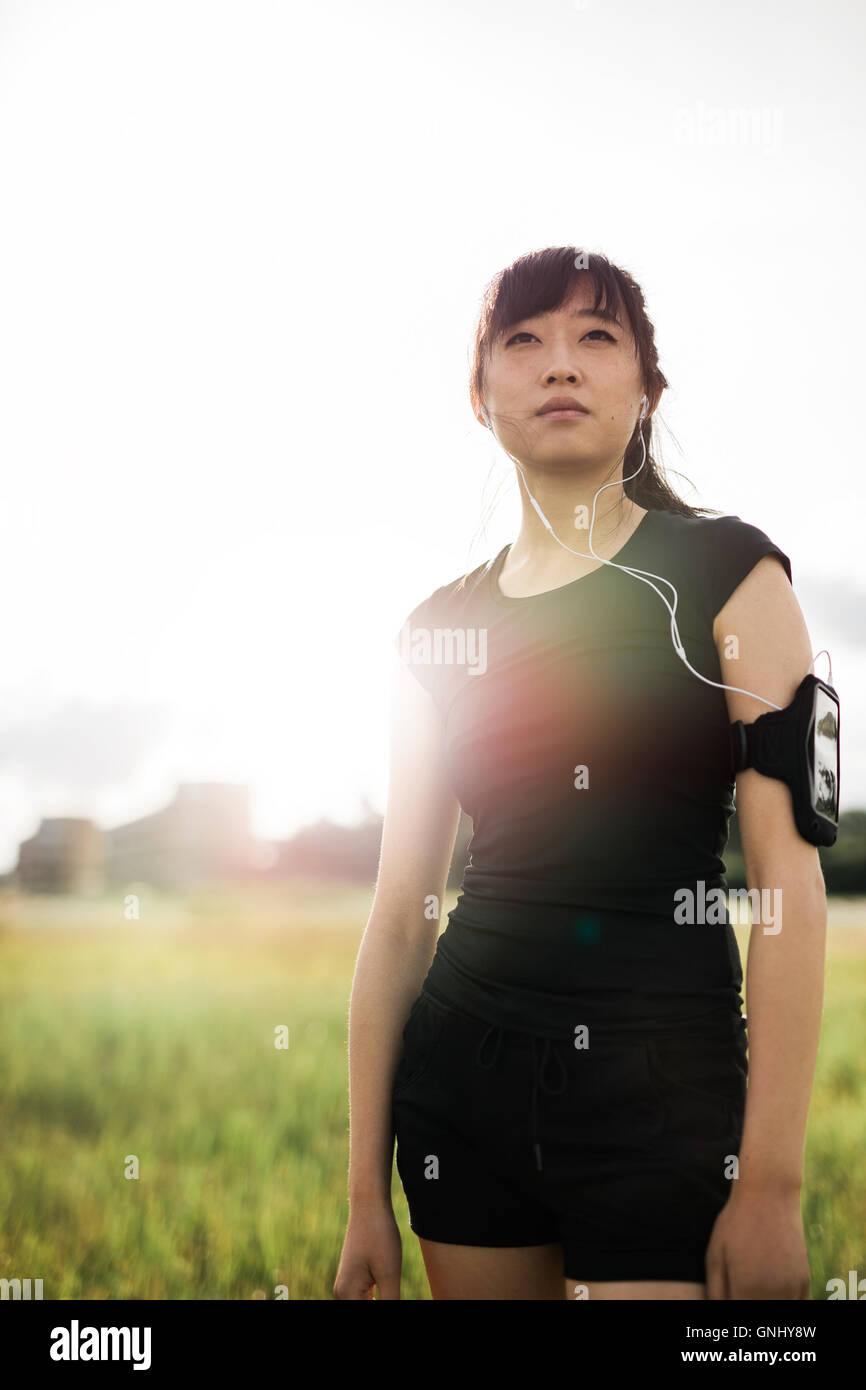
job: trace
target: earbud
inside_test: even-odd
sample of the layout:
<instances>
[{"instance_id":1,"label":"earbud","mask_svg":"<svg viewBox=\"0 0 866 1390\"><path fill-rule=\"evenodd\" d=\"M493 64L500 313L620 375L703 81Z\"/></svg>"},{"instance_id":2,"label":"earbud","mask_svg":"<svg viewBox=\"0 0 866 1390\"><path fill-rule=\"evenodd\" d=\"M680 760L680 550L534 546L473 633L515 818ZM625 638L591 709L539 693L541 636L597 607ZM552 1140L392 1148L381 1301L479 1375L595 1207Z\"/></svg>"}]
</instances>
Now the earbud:
<instances>
[{"instance_id":1,"label":"earbud","mask_svg":"<svg viewBox=\"0 0 866 1390\"><path fill-rule=\"evenodd\" d=\"M648 399L646 395L643 395L641 399L641 411L639 419L639 423L643 423L646 417L648 408Z\"/></svg>"},{"instance_id":2,"label":"earbud","mask_svg":"<svg viewBox=\"0 0 866 1390\"><path fill-rule=\"evenodd\" d=\"M490 418L487 412L485 405L482 402L481 407L481 413L487 427L491 428Z\"/></svg>"}]
</instances>

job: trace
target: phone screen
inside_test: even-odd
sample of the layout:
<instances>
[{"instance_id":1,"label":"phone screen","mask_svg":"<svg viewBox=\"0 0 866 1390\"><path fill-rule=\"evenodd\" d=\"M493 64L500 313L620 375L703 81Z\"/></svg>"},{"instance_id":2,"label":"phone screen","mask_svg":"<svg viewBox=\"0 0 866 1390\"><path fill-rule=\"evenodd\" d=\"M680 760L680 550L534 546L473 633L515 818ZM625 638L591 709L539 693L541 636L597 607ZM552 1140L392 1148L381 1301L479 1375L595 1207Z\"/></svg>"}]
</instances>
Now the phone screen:
<instances>
[{"instance_id":1,"label":"phone screen","mask_svg":"<svg viewBox=\"0 0 866 1390\"><path fill-rule=\"evenodd\" d=\"M838 824L839 748L839 728L838 705L823 688L817 687L815 694L815 710L813 756L813 767L814 771L812 800L814 809Z\"/></svg>"}]
</instances>

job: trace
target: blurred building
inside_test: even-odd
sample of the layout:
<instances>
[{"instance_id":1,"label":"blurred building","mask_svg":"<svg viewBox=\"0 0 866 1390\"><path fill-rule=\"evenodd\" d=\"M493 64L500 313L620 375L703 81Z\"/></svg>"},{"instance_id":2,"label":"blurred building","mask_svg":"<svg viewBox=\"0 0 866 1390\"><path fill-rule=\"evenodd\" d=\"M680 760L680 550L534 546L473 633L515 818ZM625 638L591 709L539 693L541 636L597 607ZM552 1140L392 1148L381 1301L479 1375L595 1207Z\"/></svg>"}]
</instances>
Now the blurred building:
<instances>
[{"instance_id":1,"label":"blurred building","mask_svg":"<svg viewBox=\"0 0 866 1390\"><path fill-rule=\"evenodd\" d=\"M14 879L18 886L32 892L97 893L112 885L139 882L167 890L248 877L257 874L262 860L262 846L250 835L250 790L247 786L222 783L186 783L179 786L172 802L157 812L109 830L102 830L90 820L81 818L44 818L36 835L21 843Z\"/></svg>"},{"instance_id":2,"label":"blurred building","mask_svg":"<svg viewBox=\"0 0 866 1390\"><path fill-rule=\"evenodd\" d=\"M182 783L171 803L157 812L104 832L105 844L105 872L107 883L143 882L159 888L172 889L247 877L256 870L256 847L250 832L250 790L247 786L222 783Z\"/></svg>"},{"instance_id":3,"label":"blurred building","mask_svg":"<svg viewBox=\"0 0 866 1390\"><path fill-rule=\"evenodd\" d=\"M306 879L336 882L375 883L381 846L382 816L365 802L363 818L348 827L323 819L283 840L267 841L251 836L251 789L245 785L212 782L180 784L172 801L155 813L104 831L89 820L74 818L43 819L37 834L20 845L17 869L9 877L24 891L89 894L136 883L168 891L229 882ZM447 884L453 888L461 884L473 823L462 813Z\"/></svg>"},{"instance_id":4,"label":"blurred building","mask_svg":"<svg viewBox=\"0 0 866 1390\"><path fill-rule=\"evenodd\" d=\"M104 835L92 821L82 818L43 818L37 834L21 843L15 877L22 888L37 892L67 892L87 894L100 891L104 880Z\"/></svg>"}]
</instances>

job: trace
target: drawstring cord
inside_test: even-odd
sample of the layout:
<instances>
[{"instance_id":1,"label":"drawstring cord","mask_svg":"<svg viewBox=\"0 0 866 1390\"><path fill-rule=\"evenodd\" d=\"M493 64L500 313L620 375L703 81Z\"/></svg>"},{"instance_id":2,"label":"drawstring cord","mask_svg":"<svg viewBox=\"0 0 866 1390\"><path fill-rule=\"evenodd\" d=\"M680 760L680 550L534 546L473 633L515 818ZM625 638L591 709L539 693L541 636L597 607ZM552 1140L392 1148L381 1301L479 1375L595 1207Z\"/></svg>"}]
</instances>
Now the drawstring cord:
<instances>
[{"instance_id":1,"label":"drawstring cord","mask_svg":"<svg viewBox=\"0 0 866 1390\"><path fill-rule=\"evenodd\" d=\"M568 1085L568 1072L561 1056L550 1038L544 1039L540 1060L537 1049L538 1039L533 1035L532 1040L533 1063L532 1068L532 1144L538 1170L543 1171L542 1150L538 1137L538 1088L550 1094L560 1094ZM476 1051L476 1064L485 1069L492 1069L498 1060L504 1035L502 1025L491 1024L484 1034ZM551 1054L556 1059L560 1072L559 1085L548 1085L545 1073ZM485 1058L485 1050L491 1038L494 1043L489 1058Z\"/></svg>"},{"instance_id":2,"label":"drawstring cord","mask_svg":"<svg viewBox=\"0 0 866 1390\"><path fill-rule=\"evenodd\" d=\"M532 1107L533 1116L532 1127L533 1141L538 1170L542 1172L542 1155L541 1146L537 1139L538 1091L539 1086L550 1094L560 1094L568 1085L568 1072L562 1059L550 1038L545 1038L539 1067L537 1060L536 1051L538 1041L534 1035L532 1039L533 1059L533 1084ZM559 1086L548 1086L545 1081L545 1069L552 1053L559 1067L561 1078Z\"/></svg>"},{"instance_id":3,"label":"drawstring cord","mask_svg":"<svg viewBox=\"0 0 866 1390\"><path fill-rule=\"evenodd\" d=\"M503 1031L501 1025L491 1024L485 1033L476 1051L476 1061L478 1065L486 1069L492 1069L498 1059L502 1041ZM483 1060L483 1052L488 1040L492 1035L495 1036L495 1044L493 1054L489 1062Z\"/></svg>"}]
</instances>

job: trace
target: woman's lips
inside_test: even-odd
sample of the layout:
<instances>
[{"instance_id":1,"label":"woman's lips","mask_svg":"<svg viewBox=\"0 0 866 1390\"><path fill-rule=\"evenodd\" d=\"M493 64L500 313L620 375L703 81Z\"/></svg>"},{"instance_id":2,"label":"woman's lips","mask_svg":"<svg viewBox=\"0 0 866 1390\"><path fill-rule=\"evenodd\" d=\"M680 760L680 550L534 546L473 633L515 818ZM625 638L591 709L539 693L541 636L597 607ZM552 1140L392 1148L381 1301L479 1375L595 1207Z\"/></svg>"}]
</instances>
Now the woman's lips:
<instances>
[{"instance_id":1,"label":"woman's lips","mask_svg":"<svg viewBox=\"0 0 866 1390\"><path fill-rule=\"evenodd\" d=\"M539 417L545 419L571 419L582 418L588 415L587 411L572 409L557 409L554 410L542 412Z\"/></svg>"}]
</instances>

